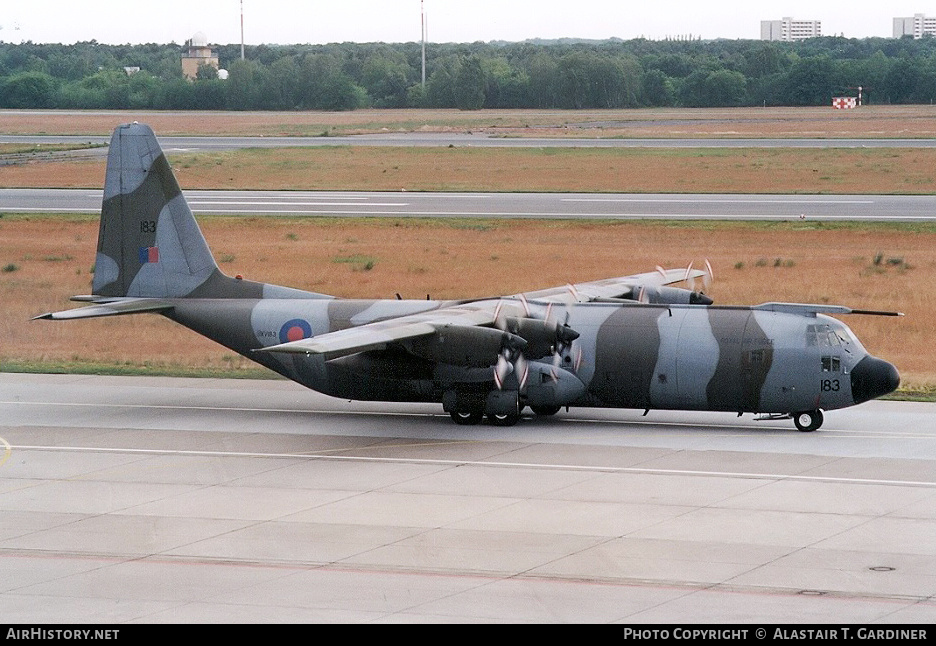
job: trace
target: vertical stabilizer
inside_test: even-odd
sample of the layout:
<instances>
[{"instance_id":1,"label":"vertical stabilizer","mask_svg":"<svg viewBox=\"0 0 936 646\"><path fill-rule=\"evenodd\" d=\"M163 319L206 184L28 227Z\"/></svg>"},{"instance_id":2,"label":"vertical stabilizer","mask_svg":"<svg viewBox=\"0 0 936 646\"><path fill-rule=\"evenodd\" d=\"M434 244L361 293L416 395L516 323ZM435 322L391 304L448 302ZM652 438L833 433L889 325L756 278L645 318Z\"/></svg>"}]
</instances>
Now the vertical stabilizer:
<instances>
[{"instance_id":1,"label":"vertical stabilizer","mask_svg":"<svg viewBox=\"0 0 936 646\"><path fill-rule=\"evenodd\" d=\"M173 298L189 296L219 271L209 249L152 130L146 125L135 123L119 127L114 131L109 148L97 253L92 293L99 296Z\"/></svg>"}]
</instances>

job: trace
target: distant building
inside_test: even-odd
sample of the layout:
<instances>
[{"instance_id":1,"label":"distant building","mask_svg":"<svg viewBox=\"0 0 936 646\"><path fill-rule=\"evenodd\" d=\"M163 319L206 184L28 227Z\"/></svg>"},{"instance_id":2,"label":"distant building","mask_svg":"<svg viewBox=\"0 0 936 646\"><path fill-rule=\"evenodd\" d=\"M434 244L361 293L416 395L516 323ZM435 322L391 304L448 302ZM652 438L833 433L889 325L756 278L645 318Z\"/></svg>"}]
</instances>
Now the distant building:
<instances>
[{"instance_id":1,"label":"distant building","mask_svg":"<svg viewBox=\"0 0 936 646\"><path fill-rule=\"evenodd\" d=\"M911 36L915 39L921 38L925 35L936 36L936 18L927 17L923 14L916 14L912 17L897 17L893 18L893 34L894 38L900 38L904 36Z\"/></svg>"},{"instance_id":2,"label":"distant building","mask_svg":"<svg viewBox=\"0 0 936 646\"><path fill-rule=\"evenodd\" d=\"M182 56L182 70L187 79L193 80L197 78L198 68L202 65L208 65L218 69L219 67L219 60L216 53L212 51L207 42L207 38L204 33L198 32L190 39L185 44L187 51Z\"/></svg>"},{"instance_id":3,"label":"distant building","mask_svg":"<svg viewBox=\"0 0 936 646\"><path fill-rule=\"evenodd\" d=\"M791 42L821 36L821 21L815 20L795 20L785 16L782 20L761 21L761 40Z\"/></svg>"}]
</instances>

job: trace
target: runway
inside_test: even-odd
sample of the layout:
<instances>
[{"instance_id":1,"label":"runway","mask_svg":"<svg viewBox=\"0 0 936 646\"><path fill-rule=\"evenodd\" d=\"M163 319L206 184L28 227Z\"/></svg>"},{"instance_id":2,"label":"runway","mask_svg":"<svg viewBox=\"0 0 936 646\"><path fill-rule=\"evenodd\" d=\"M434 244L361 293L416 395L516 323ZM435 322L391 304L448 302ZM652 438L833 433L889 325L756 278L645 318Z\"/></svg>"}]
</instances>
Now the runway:
<instances>
[{"instance_id":1,"label":"runway","mask_svg":"<svg viewBox=\"0 0 936 646\"><path fill-rule=\"evenodd\" d=\"M936 221L936 196L860 195L828 195L638 194L361 192L311 191L227 191L187 190L186 195L194 214L299 216L420 218L486 218L585 219L659 219L786 220L801 218L826 221ZM0 189L0 212L40 213L77 212L100 213L103 191L87 189Z\"/></svg>"},{"instance_id":2,"label":"runway","mask_svg":"<svg viewBox=\"0 0 936 646\"><path fill-rule=\"evenodd\" d=\"M790 422L754 422L752 416L574 409L547 420L525 419L514 428L455 426L438 406L363 404L329 399L288 382L0 374L0 605L7 623L98 622L369 622L824 623L932 623L936 614L936 404L876 402L828 414L822 431L798 434Z\"/></svg>"}]
</instances>

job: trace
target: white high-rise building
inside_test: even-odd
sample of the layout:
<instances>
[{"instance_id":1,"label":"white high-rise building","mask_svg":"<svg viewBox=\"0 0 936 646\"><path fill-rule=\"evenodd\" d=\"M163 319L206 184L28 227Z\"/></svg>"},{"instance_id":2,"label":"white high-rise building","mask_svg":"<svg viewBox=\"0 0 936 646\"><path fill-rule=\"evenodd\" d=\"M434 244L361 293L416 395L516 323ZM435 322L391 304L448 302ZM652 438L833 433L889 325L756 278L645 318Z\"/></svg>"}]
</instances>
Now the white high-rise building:
<instances>
[{"instance_id":1,"label":"white high-rise building","mask_svg":"<svg viewBox=\"0 0 936 646\"><path fill-rule=\"evenodd\" d=\"M922 38L925 35L936 36L936 18L927 17L923 14L916 14L912 17L897 17L893 18L893 34L894 38L898 38L909 35L916 39Z\"/></svg>"},{"instance_id":2,"label":"white high-rise building","mask_svg":"<svg viewBox=\"0 0 936 646\"><path fill-rule=\"evenodd\" d=\"M795 20L789 17L785 17L781 20L761 21L761 40L782 41L791 42L821 36L821 21L815 20Z\"/></svg>"}]
</instances>

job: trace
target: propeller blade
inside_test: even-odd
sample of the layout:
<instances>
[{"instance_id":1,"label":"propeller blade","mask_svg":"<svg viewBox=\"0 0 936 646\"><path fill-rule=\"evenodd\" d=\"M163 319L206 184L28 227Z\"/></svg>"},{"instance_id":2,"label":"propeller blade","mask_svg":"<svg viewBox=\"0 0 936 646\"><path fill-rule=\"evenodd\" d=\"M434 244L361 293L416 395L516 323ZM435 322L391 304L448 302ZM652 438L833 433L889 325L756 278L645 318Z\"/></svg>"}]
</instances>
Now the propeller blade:
<instances>
[{"instance_id":1,"label":"propeller blade","mask_svg":"<svg viewBox=\"0 0 936 646\"><path fill-rule=\"evenodd\" d=\"M686 270L684 280L687 286L690 291L695 291L695 276L692 274L693 264L694 263L690 262Z\"/></svg>"},{"instance_id":2,"label":"propeller blade","mask_svg":"<svg viewBox=\"0 0 936 646\"><path fill-rule=\"evenodd\" d=\"M493 316L495 326L502 331L506 329L506 322L505 318L501 316L502 310L503 301L498 301Z\"/></svg>"},{"instance_id":3,"label":"propeller blade","mask_svg":"<svg viewBox=\"0 0 936 646\"><path fill-rule=\"evenodd\" d=\"M706 258L705 262L707 273L703 277L703 284L706 290L710 287L711 284L714 279L714 273L710 262Z\"/></svg>"},{"instance_id":4,"label":"propeller blade","mask_svg":"<svg viewBox=\"0 0 936 646\"><path fill-rule=\"evenodd\" d=\"M522 292L519 296L524 312L525 317L530 317L530 308L525 296Z\"/></svg>"},{"instance_id":5,"label":"propeller blade","mask_svg":"<svg viewBox=\"0 0 936 646\"><path fill-rule=\"evenodd\" d=\"M514 368L518 377L519 387L519 391L524 391L529 377L529 366L527 361L521 353L516 359Z\"/></svg>"},{"instance_id":6,"label":"propeller blade","mask_svg":"<svg viewBox=\"0 0 936 646\"><path fill-rule=\"evenodd\" d=\"M513 369L512 365L503 355L499 355L498 360L494 368L494 379L496 387L501 391L503 389L504 381Z\"/></svg>"}]
</instances>

